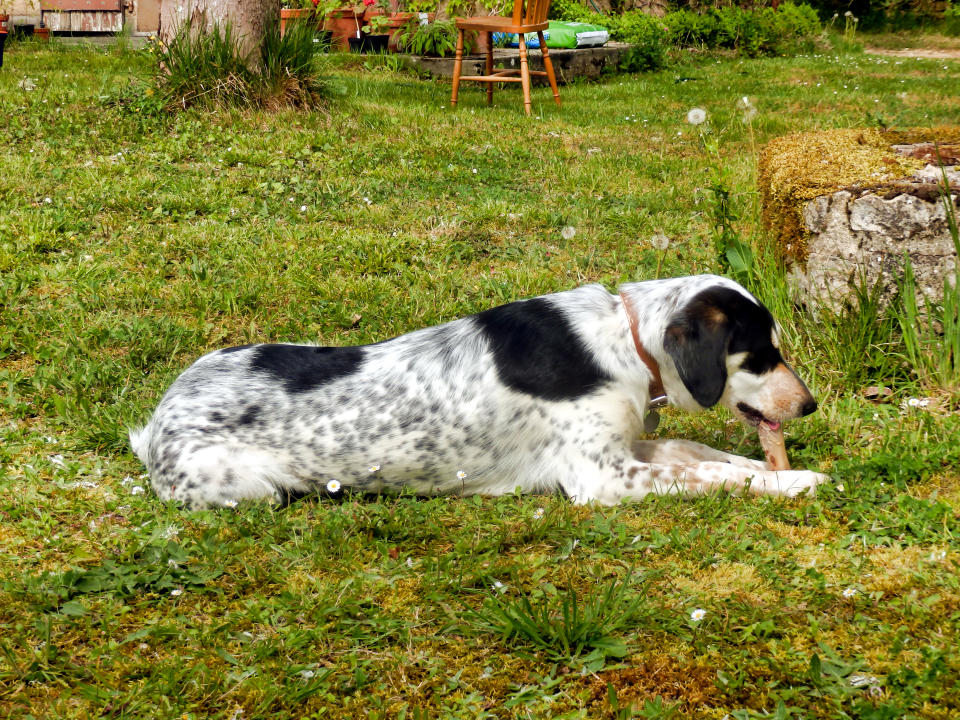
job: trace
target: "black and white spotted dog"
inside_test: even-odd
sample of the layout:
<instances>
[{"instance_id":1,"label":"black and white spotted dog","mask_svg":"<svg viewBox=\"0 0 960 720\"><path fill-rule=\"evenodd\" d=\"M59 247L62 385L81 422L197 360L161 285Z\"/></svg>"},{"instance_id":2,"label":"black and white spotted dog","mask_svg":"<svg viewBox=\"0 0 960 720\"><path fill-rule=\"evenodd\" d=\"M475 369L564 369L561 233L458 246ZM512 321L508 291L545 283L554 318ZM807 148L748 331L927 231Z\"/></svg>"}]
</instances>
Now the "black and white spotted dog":
<instances>
[{"instance_id":1,"label":"black and white spotted dog","mask_svg":"<svg viewBox=\"0 0 960 720\"><path fill-rule=\"evenodd\" d=\"M173 383L145 428L130 433L133 449L149 470L152 485L161 499L176 499L191 507L234 504L243 498L283 501L328 487L367 492L407 487L419 494L489 494L561 491L578 503L610 504L651 493L700 492L721 488L793 496L828 478L812 471L772 471L766 463L728 454L684 440L638 441L654 395L665 395L667 403L693 412L721 403L748 425L773 427L817 409L810 392L783 360L772 314L739 285L722 277L705 275L625 284L613 295L598 285L522 300L372 345L338 348L267 343L219 350L200 358Z\"/></svg>"}]
</instances>

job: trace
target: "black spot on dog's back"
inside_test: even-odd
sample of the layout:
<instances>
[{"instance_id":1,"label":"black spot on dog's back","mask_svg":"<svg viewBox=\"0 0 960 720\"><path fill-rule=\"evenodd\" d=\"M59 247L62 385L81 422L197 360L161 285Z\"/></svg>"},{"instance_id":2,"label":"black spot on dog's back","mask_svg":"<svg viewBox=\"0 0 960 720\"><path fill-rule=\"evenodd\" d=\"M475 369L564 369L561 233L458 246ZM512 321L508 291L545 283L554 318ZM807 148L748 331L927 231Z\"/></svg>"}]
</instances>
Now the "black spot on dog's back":
<instances>
[{"instance_id":1,"label":"black spot on dog's back","mask_svg":"<svg viewBox=\"0 0 960 720\"><path fill-rule=\"evenodd\" d=\"M251 404L244 411L237 420L238 425L245 426L253 424L261 414L261 409L259 406Z\"/></svg>"},{"instance_id":2,"label":"black spot on dog's back","mask_svg":"<svg viewBox=\"0 0 960 720\"><path fill-rule=\"evenodd\" d=\"M536 298L508 304L479 313L473 317L490 345L499 378L506 385L512 389L548 400L572 399L588 394L611 379L596 362L582 340L574 331L565 315L547 300Z\"/></svg>"},{"instance_id":3,"label":"black spot on dog's back","mask_svg":"<svg viewBox=\"0 0 960 720\"><path fill-rule=\"evenodd\" d=\"M266 344L255 347L251 361L251 368L256 371L267 373L282 381L284 388L291 393L305 392L358 372L363 364L365 353L362 347L333 348L282 344Z\"/></svg>"}]
</instances>

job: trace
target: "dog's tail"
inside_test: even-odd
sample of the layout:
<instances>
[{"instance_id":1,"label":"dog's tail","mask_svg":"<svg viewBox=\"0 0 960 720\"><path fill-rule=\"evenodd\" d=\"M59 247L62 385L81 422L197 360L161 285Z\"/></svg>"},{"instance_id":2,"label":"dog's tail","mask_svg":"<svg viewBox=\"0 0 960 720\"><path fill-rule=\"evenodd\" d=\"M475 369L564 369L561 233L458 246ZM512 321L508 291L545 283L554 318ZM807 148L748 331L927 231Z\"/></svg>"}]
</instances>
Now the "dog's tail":
<instances>
[{"instance_id":1,"label":"dog's tail","mask_svg":"<svg viewBox=\"0 0 960 720\"><path fill-rule=\"evenodd\" d=\"M131 429L128 434L131 447L134 453L141 461L145 465L149 468L149 442L150 434L148 431L148 424L138 429Z\"/></svg>"}]
</instances>

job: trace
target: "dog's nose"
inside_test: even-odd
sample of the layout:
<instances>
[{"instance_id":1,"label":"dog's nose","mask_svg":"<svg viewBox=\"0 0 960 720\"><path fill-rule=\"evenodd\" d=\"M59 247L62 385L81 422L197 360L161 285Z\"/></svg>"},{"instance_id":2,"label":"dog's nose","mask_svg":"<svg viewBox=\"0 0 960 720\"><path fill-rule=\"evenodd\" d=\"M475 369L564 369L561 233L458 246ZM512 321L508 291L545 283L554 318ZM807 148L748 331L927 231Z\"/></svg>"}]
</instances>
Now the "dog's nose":
<instances>
[{"instance_id":1,"label":"dog's nose","mask_svg":"<svg viewBox=\"0 0 960 720\"><path fill-rule=\"evenodd\" d=\"M815 399L811 398L810 400L805 403L802 407L800 411L800 416L806 416L811 414L817 410L818 405Z\"/></svg>"}]
</instances>

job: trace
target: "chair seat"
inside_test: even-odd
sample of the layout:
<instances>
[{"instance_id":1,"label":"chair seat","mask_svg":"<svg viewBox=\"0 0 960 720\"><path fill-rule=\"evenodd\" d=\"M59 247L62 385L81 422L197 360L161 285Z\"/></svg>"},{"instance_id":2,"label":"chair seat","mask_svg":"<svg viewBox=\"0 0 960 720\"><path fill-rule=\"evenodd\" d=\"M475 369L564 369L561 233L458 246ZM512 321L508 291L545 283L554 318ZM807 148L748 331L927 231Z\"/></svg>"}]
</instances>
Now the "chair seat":
<instances>
[{"instance_id":1,"label":"chair seat","mask_svg":"<svg viewBox=\"0 0 960 720\"><path fill-rule=\"evenodd\" d=\"M548 29L549 22L522 24L514 24L513 17L497 16L475 16L477 17L459 18L455 19L457 29L486 30L495 32L514 33L518 34L542 31Z\"/></svg>"}]
</instances>

